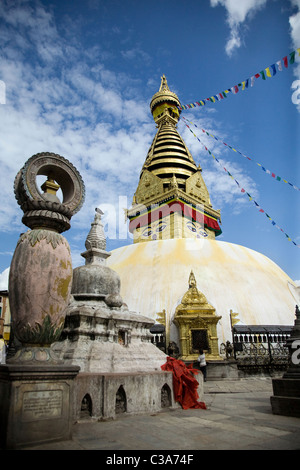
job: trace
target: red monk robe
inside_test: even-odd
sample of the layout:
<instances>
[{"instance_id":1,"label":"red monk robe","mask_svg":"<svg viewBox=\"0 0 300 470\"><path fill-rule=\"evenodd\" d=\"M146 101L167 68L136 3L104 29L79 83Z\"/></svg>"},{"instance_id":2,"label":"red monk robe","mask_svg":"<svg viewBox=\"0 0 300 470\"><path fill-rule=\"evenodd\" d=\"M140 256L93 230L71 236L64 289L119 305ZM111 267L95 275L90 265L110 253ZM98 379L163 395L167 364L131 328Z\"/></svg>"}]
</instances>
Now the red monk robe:
<instances>
[{"instance_id":1,"label":"red monk robe","mask_svg":"<svg viewBox=\"0 0 300 470\"><path fill-rule=\"evenodd\" d=\"M191 368L193 366L187 367L183 361L175 359L171 357L167 357L167 362L160 368L165 371L173 371L173 379L174 397L176 402L179 402L183 409L196 408L206 409L206 406L204 402L198 402L199 396L197 391L198 383L193 374L199 374L199 371Z\"/></svg>"}]
</instances>

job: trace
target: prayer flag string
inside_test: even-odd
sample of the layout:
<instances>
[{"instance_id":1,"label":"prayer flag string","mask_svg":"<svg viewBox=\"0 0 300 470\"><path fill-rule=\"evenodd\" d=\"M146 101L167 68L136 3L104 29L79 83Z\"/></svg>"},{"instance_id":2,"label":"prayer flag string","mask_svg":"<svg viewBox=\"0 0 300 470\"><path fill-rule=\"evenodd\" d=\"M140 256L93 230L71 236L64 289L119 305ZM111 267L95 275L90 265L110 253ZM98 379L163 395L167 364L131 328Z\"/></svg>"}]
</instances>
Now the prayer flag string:
<instances>
[{"instance_id":1,"label":"prayer flag string","mask_svg":"<svg viewBox=\"0 0 300 470\"><path fill-rule=\"evenodd\" d=\"M234 148L217 137L205 130L205 129L201 128L201 131L207 135L224 144L224 145L245 158L249 161L251 161L260 167L265 173L270 175L274 180L279 181L286 183L294 189L300 191L300 188L289 182L285 179L277 175L273 172L267 169L261 164L255 161L238 150ZM188 122L198 128L198 126L194 123L183 116L181 116L183 120Z\"/></svg>"},{"instance_id":2,"label":"prayer flag string","mask_svg":"<svg viewBox=\"0 0 300 470\"><path fill-rule=\"evenodd\" d=\"M253 201L254 204L260 213L264 213L269 220L270 220L272 225L281 231L286 237L286 238L299 248L300 248L300 245L294 242L290 237L265 211L253 198L240 184L233 176L225 167L223 167L224 171L230 176L230 178L234 180L237 185L240 189L241 193L248 195L249 201ZM190 131L199 142L203 145L205 149L213 158L221 167L223 165L222 164L205 145L201 141L191 128L186 122L185 124Z\"/></svg>"},{"instance_id":3,"label":"prayer flag string","mask_svg":"<svg viewBox=\"0 0 300 470\"><path fill-rule=\"evenodd\" d=\"M214 95L207 98L184 105L180 104L179 109L182 110L193 108L199 106L204 106L208 102L213 102L220 101L226 98L230 93L237 94L240 90L244 90L254 86L255 81L260 77L264 80L266 80L266 77L273 77L278 71L280 72L287 68L289 64L291 65L295 63L295 59L296 51L293 51L286 56L282 59L277 61L273 64L267 67L261 71L244 80L239 83L220 92ZM298 55L300 56L300 48L297 48Z\"/></svg>"}]
</instances>

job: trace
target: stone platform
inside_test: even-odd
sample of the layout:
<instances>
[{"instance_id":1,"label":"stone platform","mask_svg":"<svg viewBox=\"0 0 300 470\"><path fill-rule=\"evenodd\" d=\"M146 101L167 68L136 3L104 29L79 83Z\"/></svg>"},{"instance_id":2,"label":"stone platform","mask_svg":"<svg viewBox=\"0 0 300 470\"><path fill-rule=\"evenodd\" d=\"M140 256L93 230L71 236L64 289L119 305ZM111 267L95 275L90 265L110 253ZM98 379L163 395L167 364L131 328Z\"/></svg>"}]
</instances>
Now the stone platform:
<instances>
[{"instance_id":1,"label":"stone platform","mask_svg":"<svg viewBox=\"0 0 300 470\"><path fill-rule=\"evenodd\" d=\"M55 441L66 440L72 438L73 414L73 401L74 381L80 367L60 365L41 365L7 364L0 366L0 449L14 449L26 445Z\"/></svg>"},{"instance_id":2,"label":"stone platform","mask_svg":"<svg viewBox=\"0 0 300 470\"><path fill-rule=\"evenodd\" d=\"M134 415L122 414L119 419L101 422L88 420L79 422L73 426L73 440L31 447L26 449L45 450L98 450L97 457L101 463L106 463L106 457L127 455L138 456L149 461L151 456L161 454L165 451L172 456L181 453L193 455L193 465L199 467L199 463L203 457L203 450L300 450L300 418L283 416L273 414L270 403L270 395L272 395L272 381L270 377L250 378L246 379L232 380L220 380L208 381L204 383L204 401L208 409L196 409L184 410L180 407L176 409L166 409L162 412ZM271 459L275 454L270 453Z\"/></svg>"},{"instance_id":3,"label":"stone platform","mask_svg":"<svg viewBox=\"0 0 300 470\"><path fill-rule=\"evenodd\" d=\"M172 377L172 372L157 371L144 373L139 372L121 373L108 373L104 374L83 372L78 374L75 382L74 407L74 417L76 421L88 418L92 418L98 420L104 420L115 419L120 413L133 414L138 414L148 412L157 412L166 407L173 408L178 406L174 400Z\"/></svg>"}]
</instances>

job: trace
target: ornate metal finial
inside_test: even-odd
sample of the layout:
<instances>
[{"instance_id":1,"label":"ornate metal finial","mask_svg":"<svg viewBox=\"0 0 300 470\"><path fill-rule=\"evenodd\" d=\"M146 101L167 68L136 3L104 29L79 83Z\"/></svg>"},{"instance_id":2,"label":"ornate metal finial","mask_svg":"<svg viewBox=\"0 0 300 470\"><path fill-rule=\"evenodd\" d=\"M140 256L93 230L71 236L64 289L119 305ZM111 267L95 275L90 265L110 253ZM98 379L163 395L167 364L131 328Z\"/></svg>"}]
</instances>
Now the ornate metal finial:
<instances>
[{"instance_id":1,"label":"ornate metal finial","mask_svg":"<svg viewBox=\"0 0 300 470\"><path fill-rule=\"evenodd\" d=\"M168 86L167 80L164 74L161 78L161 83L160 87L159 92L164 91L170 91L169 87Z\"/></svg>"},{"instance_id":2,"label":"ornate metal finial","mask_svg":"<svg viewBox=\"0 0 300 470\"><path fill-rule=\"evenodd\" d=\"M54 179L52 175L48 175L47 180L42 184L41 188L44 192L43 196L45 199L52 200L52 201L60 203L60 201L56 194L60 187L58 184L56 184Z\"/></svg>"},{"instance_id":3,"label":"ornate metal finial","mask_svg":"<svg viewBox=\"0 0 300 470\"><path fill-rule=\"evenodd\" d=\"M198 287L197 286L196 280L194 274L192 270L189 277L189 289L194 288Z\"/></svg>"},{"instance_id":4,"label":"ornate metal finial","mask_svg":"<svg viewBox=\"0 0 300 470\"><path fill-rule=\"evenodd\" d=\"M175 93L170 91L165 75L164 74L161 78L161 82L160 87L158 92L153 95L150 105L150 107L152 114L157 106L160 106L164 104L168 107L174 107L175 111L180 104L180 103L179 99ZM177 117L174 122L176 123L178 121L179 117L179 111L177 111Z\"/></svg>"}]
</instances>

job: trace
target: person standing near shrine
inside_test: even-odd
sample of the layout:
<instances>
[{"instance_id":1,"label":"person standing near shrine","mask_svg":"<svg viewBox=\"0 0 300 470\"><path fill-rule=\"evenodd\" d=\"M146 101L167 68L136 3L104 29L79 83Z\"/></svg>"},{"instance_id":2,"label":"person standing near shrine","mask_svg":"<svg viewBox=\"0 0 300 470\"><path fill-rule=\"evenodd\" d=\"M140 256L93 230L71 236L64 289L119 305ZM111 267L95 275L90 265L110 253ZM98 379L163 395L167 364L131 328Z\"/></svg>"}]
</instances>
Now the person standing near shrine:
<instances>
[{"instance_id":1,"label":"person standing near shrine","mask_svg":"<svg viewBox=\"0 0 300 470\"><path fill-rule=\"evenodd\" d=\"M200 349L199 351L199 355L197 361L198 359L200 371L203 373L204 381L205 383L206 381L206 363L205 354L203 350L204 349Z\"/></svg>"},{"instance_id":2,"label":"person standing near shrine","mask_svg":"<svg viewBox=\"0 0 300 470\"><path fill-rule=\"evenodd\" d=\"M0 364L5 364L6 362L6 346L2 335L0 335Z\"/></svg>"}]
</instances>

